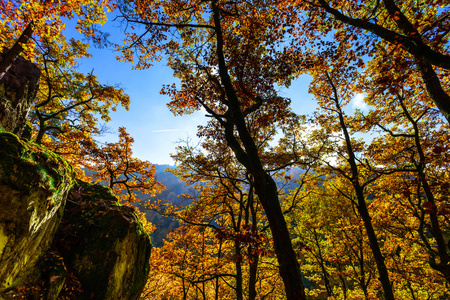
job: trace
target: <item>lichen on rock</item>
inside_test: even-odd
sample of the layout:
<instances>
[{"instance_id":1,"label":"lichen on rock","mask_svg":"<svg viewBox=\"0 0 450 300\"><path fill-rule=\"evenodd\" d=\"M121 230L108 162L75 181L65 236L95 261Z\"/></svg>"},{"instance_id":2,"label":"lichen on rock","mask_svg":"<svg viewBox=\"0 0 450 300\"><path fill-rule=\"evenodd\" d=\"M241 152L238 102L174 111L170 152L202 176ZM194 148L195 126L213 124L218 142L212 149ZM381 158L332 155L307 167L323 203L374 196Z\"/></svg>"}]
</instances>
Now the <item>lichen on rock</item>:
<instances>
[{"instance_id":1,"label":"lichen on rock","mask_svg":"<svg viewBox=\"0 0 450 300\"><path fill-rule=\"evenodd\" d=\"M0 207L5 208L0 211L0 292L3 293L16 286L23 284L29 274L33 272L38 261L51 245L55 233L58 227L64 211L65 200L74 183L74 174L73 169L65 160L37 145L19 139L16 135L6 132L0 132Z\"/></svg>"}]
</instances>

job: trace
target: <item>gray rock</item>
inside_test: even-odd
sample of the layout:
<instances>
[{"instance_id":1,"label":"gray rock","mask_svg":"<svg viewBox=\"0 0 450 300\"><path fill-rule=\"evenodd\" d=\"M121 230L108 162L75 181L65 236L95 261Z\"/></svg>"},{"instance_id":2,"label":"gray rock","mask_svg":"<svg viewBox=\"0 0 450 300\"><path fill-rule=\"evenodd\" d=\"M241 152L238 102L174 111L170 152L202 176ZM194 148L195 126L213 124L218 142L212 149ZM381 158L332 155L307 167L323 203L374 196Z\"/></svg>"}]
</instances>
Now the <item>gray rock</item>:
<instances>
[{"instance_id":1,"label":"gray rock","mask_svg":"<svg viewBox=\"0 0 450 300\"><path fill-rule=\"evenodd\" d=\"M28 114L32 105L38 89L40 70L36 65L23 59L22 57L18 57L12 66L0 81L0 127L19 136L21 136L26 123Z\"/></svg>"},{"instance_id":2,"label":"gray rock","mask_svg":"<svg viewBox=\"0 0 450 300\"><path fill-rule=\"evenodd\" d=\"M36 145L25 142L12 133L0 132L0 269L0 292L5 292L24 283L28 276L35 271L37 262L50 247L62 217L67 196L74 183L74 173L72 167L60 157Z\"/></svg>"}]
</instances>

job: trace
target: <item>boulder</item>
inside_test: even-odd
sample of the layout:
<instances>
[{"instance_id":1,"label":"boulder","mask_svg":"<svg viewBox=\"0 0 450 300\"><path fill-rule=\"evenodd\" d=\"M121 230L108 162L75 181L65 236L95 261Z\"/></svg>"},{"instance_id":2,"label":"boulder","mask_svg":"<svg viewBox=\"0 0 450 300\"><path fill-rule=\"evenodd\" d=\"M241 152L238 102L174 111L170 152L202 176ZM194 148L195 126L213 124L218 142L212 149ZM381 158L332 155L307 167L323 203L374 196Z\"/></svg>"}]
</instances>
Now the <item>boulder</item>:
<instances>
[{"instance_id":1,"label":"boulder","mask_svg":"<svg viewBox=\"0 0 450 300\"><path fill-rule=\"evenodd\" d=\"M0 208L0 269L0 294L3 295L15 287L22 285L34 272L38 261L51 246L55 233L60 223L64 211L65 201L69 192L75 183L73 169L65 160L37 145L20 140L16 135L6 132L0 132Z\"/></svg>"},{"instance_id":2,"label":"boulder","mask_svg":"<svg viewBox=\"0 0 450 300\"><path fill-rule=\"evenodd\" d=\"M121 205L118 201L117 197L112 194L110 189L100 185L92 185L79 181L67 200L64 216L54 242L54 246L62 256L67 267L69 273L77 279L71 281L79 283L80 287L70 287L70 283L65 286L62 293L79 289L79 294L75 299L137 299L145 286L150 267L149 262L151 250L150 236L145 232L132 207Z\"/></svg>"},{"instance_id":3,"label":"boulder","mask_svg":"<svg viewBox=\"0 0 450 300\"><path fill-rule=\"evenodd\" d=\"M0 80L0 127L7 131L14 133L20 137L26 124L28 114L32 105L37 92L40 74L39 68L34 64L19 56L14 62L12 66L4 76ZM0 54L0 61L5 54Z\"/></svg>"},{"instance_id":4,"label":"boulder","mask_svg":"<svg viewBox=\"0 0 450 300\"><path fill-rule=\"evenodd\" d=\"M31 135L31 127L26 125L27 117L38 87L39 69L33 64L19 57L0 80L0 208L0 294L0 299L113 299L133 300L138 298L144 287L149 273L151 246L149 235L145 232L132 207L121 205L109 189L100 185L92 185L75 180L73 169L65 160L40 146L27 141Z\"/></svg>"}]
</instances>

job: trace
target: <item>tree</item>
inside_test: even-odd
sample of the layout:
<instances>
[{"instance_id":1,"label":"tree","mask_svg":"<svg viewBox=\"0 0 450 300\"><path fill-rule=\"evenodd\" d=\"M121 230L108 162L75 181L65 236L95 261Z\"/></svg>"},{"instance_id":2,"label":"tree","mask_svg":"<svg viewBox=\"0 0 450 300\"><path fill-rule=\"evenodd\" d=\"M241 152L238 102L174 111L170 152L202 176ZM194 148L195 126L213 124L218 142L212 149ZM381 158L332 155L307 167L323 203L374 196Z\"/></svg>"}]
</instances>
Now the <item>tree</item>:
<instances>
[{"instance_id":1,"label":"tree","mask_svg":"<svg viewBox=\"0 0 450 300\"><path fill-rule=\"evenodd\" d=\"M256 287L258 264L264 246L267 242L267 237L258 224L265 217L261 216L260 207L257 202L257 198L254 194L254 183L249 175L236 160L228 147L223 142L207 140L202 144L202 148L207 154L194 152L193 148L188 146L178 147L178 151L174 158L178 165L175 173L192 185L199 191L200 195L194 197L194 208L185 211L182 216L178 215L186 223L207 226L214 224L219 242L232 242L234 246L233 253L234 257L236 286L236 299L243 299L243 294L248 294L248 299L256 299ZM243 276L243 270L248 261L248 276ZM247 289L244 290L244 278L248 278Z\"/></svg>"},{"instance_id":2,"label":"tree","mask_svg":"<svg viewBox=\"0 0 450 300\"><path fill-rule=\"evenodd\" d=\"M87 55L86 50L88 45L72 39L69 47L64 50L51 44L47 43L40 49L41 56L37 57L38 61L43 68L43 73L41 77L40 87L32 113L32 122L36 122L38 129L35 139L36 143L41 144L45 135L50 135L54 138L59 137L62 131L74 130L85 131L86 135L95 134L100 134L100 128L97 120L99 116L105 122L110 120L109 114L111 110L116 110L117 105L120 104L127 109L130 101L122 89L100 84L97 79L92 73L85 75L77 71L77 64L72 66L69 62Z\"/></svg>"},{"instance_id":3,"label":"tree","mask_svg":"<svg viewBox=\"0 0 450 300\"><path fill-rule=\"evenodd\" d=\"M85 159L84 167L91 171L95 171L90 177L97 182L105 182L112 191L119 196L122 201L128 203L137 201L136 192L138 191L144 194L149 194L153 196L164 188L155 178L156 167L147 161L142 161L132 156L132 145L134 140L126 131L125 127L119 127L119 141L116 143L106 143L102 148L97 148L89 149L89 157Z\"/></svg>"},{"instance_id":4,"label":"tree","mask_svg":"<svg viewBox=\"0 0 450 300\"><path fill-rule=\"evenodd\" d=\"M353 187L345 178L332 175L326 176L301 178L301 189L292 190L286 198L285 207L290 207L288 217L291 232L295 235L294 244L304 263L304 273L310 284L307 285L307 296L315 298L333 297L337 299L378 299L381 295L381 287L377 278L377 269L356 205L345 196L353 193ZM369 208L371 213L373 225L376 230L383 251L396 299L419 299L423 298L444 299L448 290L444 277L430 267L427 252L417 232L419 220L414 217L412 207L407 204L409 200L403 197L404 185L398 183L404 179L397 173L380 177L375 185L368 187L371 197ZM292 208L293 201L296 206Z\"/></svg>"},{"instance_id":5,"label":"tree","mask_svg":"<svg viewBox=\"0 0 450 300\"><path fill-rule=\"evenodd\" d=\"M151 207L165 215L175 216L181 223L191 227L210 228L214 230L215 234L214 243L223 245L223 249L218 253L218 263L230 266L227 273L219 272L211 273L207 276L199 279L205 282L215 281L216 289L220 289L220 283L224 282L233 289L236 299L244 299L247 294L249 299L255 299L257 295L257 278L258 266L269 240L260 225L260 220L265 219L258 204L251 179L243 168L235 159L231 151L224 143L209 140L202 143L202 148L206 153L200 152L188 144L177 147L177 153L173 156L178 166L170 170L195 189L190 195L184 195L189 205L177 207L168 203L163 210L161 203L154 203ZM215 293L215 299L219 299L219 293Z\"/></svg>"},{"instance_id":6,"label":"tree","mask_svg":"<svg viewBox=\"0 0 450 300\"><path fill-rule=\"evenodd\" d=\"M302 185L287 196L288 203L295 200L296 206L289 211L289 217L292 230L295 234L299 252L305 261L305 276L315 284L308 288L308 295L312 297L329 297L359 299L377 297L376 266L369 247L366 235L354 202L348 200L346 195L353 193L353 187L342 177L333 176L321 178L315 178L311 175L308 179L302 179Z\"/></svg>"},{"instance_id":7,"label":"tree","mask_svg":"<svg viewBox=\"0 0 450 300\"><path fill-rule=\"evenodd\" d=\"M367 163L362 162L357 153L364 151L364 142L354 140L349 129L351 123L342 108L352 97L351 81L356 78L356 72L348 63L347 51L338 52L342 58L338 61L332 62L317 63L311 73L314 78L309 89L316 97L323 112L316 115L317 122L324 126L325 136L340 132L343 142L336 141L324 146L323 151L327 152L332 151L332 155L336 155L338 158L336 167L331 162L323 161L336 176L345 178L353 187L353 191L348 194L341 193L350 201L354 202L363 223L376 264L379 276L378 278L382 285L385 299L395 299L385 262L372 221L368 208L367 200L367 187L377 179L378 175L371 170L371 166Z\"/></svg>"},{"instance_id":8,"label":"tree","mask_svg":"<svg viewBox=\"0 0 450 300\"><path fill-rule=\"evenodd\" d=\"M49 43L41 44L37 51L40 55L35 58L43 70L40 80L40 85L31 114L31 122L35 129L34 141L39 144L43 144L48 148L63 156L75 166L80 167L89 148L95 147L94 137L102 134L105 130L103 125L99 124L99 117L105 122L110 120L109 113L120 104L128 110L129 98L121 88L100 84L93 74L82 74L77 71L76 59L88 56L86 52L88 45L72 39L66 48Z\"/></svg>"},{"instance_id":9,"label":"tree","mask_svg":"<svg viewBox=\"0 0 450 300\"><path fill-rule=\"evenodd\" d=\"M276 96L276 83L281 82L289 82L290 75L284 68L284 59L282 53L276 52L277 42L282 41L284 30L281 25L286 23L274 4L269 6L263 1L254 1L250 3L246 1L226 2L213 0L188 2L156 1L151 2L141 1L128 2L121 6L124 18L131 25L136 26L140 24L145 28L143 34L129 33L129 38L121 48L124 59L132 60L134 53L139 57L138 68L148 67L152 59L158 59L161 52L169 55L169 64L182 82L181 89L169 85L164 91L172 97L170 106L175 113L188 113L195 109L204 108L212 118L207 127L202 129L200 135L210 138L224 140L231 149L239 162L246 168L253 180L255 191L268 219L273 236L275 250L288 299L305 299L301 273L280 206L277 187L263 159L267 144L274 132L274 125L297 120L288 108L289 100ZM168 41L168 34L179 32L178 38Z\"/></svg>"},{"instance_id":10,"label":"tree","mask_svg":"<svg viewBox=\"0 0 450 300\"><path fill-rule=\"evenodd\" d=\"M51 43L56 43L62 45L67 43L65 38L62 32L65 26L62 18L72 19L77 15L77 29L88 36L95 37L92 24L103 24L106 20L106 10L112 9L113 7L108 0L103 0L100 2L93 2L89 0L81 1L76 1L68 0L55 2L51 1L6 1L2 0L0 3L0 19L3 20L0 24L0 30L2 38L0 41L0 48L5 52L5 47L10 47L0 65L0 78L2 78L9 68L14 60L23 52L27 58L33 60L35 45L44 39ZM32 40L33 35L37 38ZM14 37L20 36L17 40Z\"/></svg>"},{"instance_id":11,"label":"tree","mask_svg":"<svg viewBox=\"0 0 450 300\"><path fill-rule=\"evenodd\" d=\"M315 0L311 1L301 1L299 7L307 12L309 19L305 24L311 29L335 33L335 40L346 43L351 39L356 59L361 58L366 55L373 57L378 63L378 69L391 68L392 62L404 72L408 72L412 69L417 68L420 75L430 97L446 119L450 123L450 96L447 91L449 85L445 79L450 69L450 56L448 49L449 11L441 8L442 1L409 1L397 2L393 0L371 1L345 1L331 2L324 0ZM396 77L396 81L403 77L401 73ZM366 36L364 32L371 32ZM327 16L332 15L332 19Z\"/></svg>"},{"instance_id":12,"label":"tree","mask_svg":"<svg viewBox=\"0 0 450 300\"><path fill-rule=\"evenodd\" d=\"M394 109L384 112L377 110L372 111L364 120L378 127L385 135L382 140L377 139L369 153L373 161L399 173L395 175L396 179L390 178L393 190L399 189L398 193L402 193L408 200L413 217L420 222L415 229L418 233L429 255L430 266L441 273L449 281L448 271L449 249L445 242L448 229L445 219L442 215L446 215L448 203L446 198L441 194L447 185L444 179L447 175L448 156L445 142L448 131L437 116L435 111L431 110L425 101L416 92L416 90L401 89L396 95L383 95L383 101ZM388 147L394 149L389 154L381 152L380 147ZM392 128L386 124L394 119L398 125ZM429 235L433 236L434 242L429 241ZM380 94L374 101L379 101ZM435 262L438 257L439 263Z\"/></svg>"},{"instance_id":13,"label":"tree","mask_svg":"<svg viewBox=\"0 0 450 300\"><path fill-rule=\"evenodd\" d=\"M175 298L190 299L236 299L232 284L233 276L233 264L230 264L232 257L231 253L232 243L218 242L213 228L185 225L176 229L168 235L163 247L157 248L152 252L153 262L152 268L154 272L150 277L143 295L143 299L171 299ZM161 287L161 277L165 284Z\"/></svg>"},{"instance_id":14,"label":"tree","mask_svg":"<svg viewBox=\"0 0 450 300\"><path fill-rule=\"evenodd\" d=\"M421 240L421 246L415 246L416 251L428 252L430 256L430 263L446 277L444 269L435 265L437 256L443 255L439 260L446 262L448 250L442 238L445 217L438 217L434 197L439 188L434 191L430 186L442 187L437 177L446 178L446 166L442 162L446 161L446 149L441 144L447 134L442 121L430 107L428 95L424 93L418 80L411 72L406 71L400 82L394 76L392 80L380 81L377 75L358 80L359 68L352 63L352 49L342 42L333 54L335 61L322 63L328 53L319 53L317 61L312 54L311 73L314 77L310 91L318 98L322 109L313 119L317 125L321 125L321 135L313 135L314 143L322 153L323 160L335 183L333 184L341 195L354 202L357 211L364 223L370 245L377 265L378 273L385 272L386 277L380 276L380 281L385 280L383 287L386 298L398 298L406 293L406 298L415 297L424 290L415 284L418 275L434 277L426 265L426 259L416 263L407 254L401 255L411 242L406 242L402 247L397 238L392 235L392 231L401 236L406 234L411 235L411 227L421 232L413 235ZM366 119L359 110L352 118L344 110L345 105L349 103L356 91L365 92L369 95L368 103L376 106ZM385 134L367 144L362 140L352 139L352 133L370 132L376 125ZM342 186L337 185L344 177L354 190L346 193ZM409 287L406 291L398 287L393 289L395 282L391 278L392 273L396 279ZM415 270L414 275L408 276L398 270L409 265ZM439 162L434 159L433 150L435 146L443 157ZM409 207L410 214L399 214L399 206ZM440 175L433 176L432 184L428 183L426 171ZM425 235L436 236L436 242L424 241ZM445 214L444 201L440 200L441 214ZM436 286L429 286L429 291L435 294ZM391 195L402 204L389 201ZM403 260L404 265L398 266L399 257ZM386 295L390 285L392 295ZM386 77L393 76L394 72L389 72ZM425 199L430 199L428 204L424 205ZM409 181L408 187L401 185ZM421 141L421 135L428 137ZM334 157L335 163L329 160ZM399 177L404 183L400 184Z\"/></svg>"}]
</instances>

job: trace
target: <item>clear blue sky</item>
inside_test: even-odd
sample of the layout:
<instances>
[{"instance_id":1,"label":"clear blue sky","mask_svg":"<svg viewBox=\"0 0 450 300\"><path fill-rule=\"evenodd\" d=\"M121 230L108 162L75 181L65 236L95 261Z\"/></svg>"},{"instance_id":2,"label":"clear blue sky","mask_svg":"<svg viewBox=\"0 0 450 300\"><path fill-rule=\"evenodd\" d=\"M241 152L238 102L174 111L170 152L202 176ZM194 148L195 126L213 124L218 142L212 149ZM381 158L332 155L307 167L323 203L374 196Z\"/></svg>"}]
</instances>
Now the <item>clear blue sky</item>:
<instances>
[{"instance_id":1,"label":"clear blue sky","mask_svg":"<svg viewBox=\"0 0 450 300\"><path fill-rule=\"evenodd\" d=\"M196 141L197 126L206 123L206 118L202 112L197 112L191 115L175 117L169 110L166 105L171 99L159 93L163 84L170 84L177 81L172 76L171 68L166 67L163 61L146 70L132 70L132 64L119 62L115 59L117 53L109 49L98 49L91 47L89 51L94 57L81 61L80 71L87 72L94 70L94 74L98 76L99 82L112 85L119 84L131 98L130 111L121 109L111 114L112 121L106 124L114 134L104 136L104 141L113 142L117 141L117 129L122 126L127 128L127 130L135 140L133 150L136 157L158 164L174 164L169 154L174 152L178 141L188 138ZM301 114L310 114L317 105L308 92L309 76L303 76L294 82L289 89L282 89L281 96L292 98L292 106L295 112ZM105 31L110 33L112 42L121 42L122 30L109 22L104 27ZM83 39L74 29L70 21L66 26L67 35Z\"/></svg>"}]
</instances>

